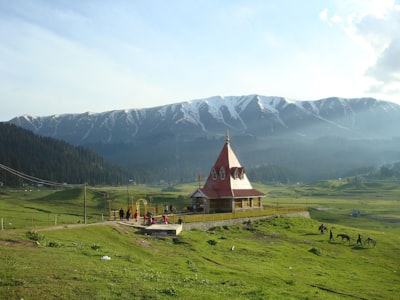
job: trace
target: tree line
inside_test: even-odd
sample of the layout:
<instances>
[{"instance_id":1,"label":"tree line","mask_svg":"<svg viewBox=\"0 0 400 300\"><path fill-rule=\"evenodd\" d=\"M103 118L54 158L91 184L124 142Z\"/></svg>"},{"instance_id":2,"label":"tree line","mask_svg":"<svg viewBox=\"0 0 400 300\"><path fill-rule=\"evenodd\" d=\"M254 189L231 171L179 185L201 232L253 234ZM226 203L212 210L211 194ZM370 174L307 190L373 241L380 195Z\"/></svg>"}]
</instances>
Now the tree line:
<instances>
[{"instance_id":1,"label":"tree line","mask_svg":"<svg viewBox=\"0 0 400 300\"><path fill-rule=\"evenodd\" d=\"M96 185L97 184L125 184L130 176L129 172L121 167L115 166L93 151L80 146L76 147L62 141L47 137L39 136L29 131L8 123L0 123L0 163L8 167L37 178L60 183L80 184L85 183ZM0 168L0 180L4 185L11 186L19 186L25 183L23 179Z\"/></svg>"},{"instance_id":2,"label":"tree line","mask_svg":"<svg viewBox=\"0 0 400 300\"><path fill-rule=\"evenodd\" d=\"M224 137L197 138L192 140L179 140L175 138L162 136L148 138L149 140L126 144L73 146L63 141L37 135L29 131L7 123L0 123L0 163L23 173L50 181L79 184L86 183L94 185L104 184L111 185L125 185L132 181L138 184L156 184L171 185L196 181L199 174L204 182L224 142ZM259 144L257 150L251 149L261 141L255 140L249 141L240 136L241 145L235 145L235 150L245 168L250 181L266 183L285 183L304 182L323 179L342 178L368 173L372 169L370 163L374 157L382 157L381 153L385 154L387 160L394 160L399 156L398 152L389 151L397 141L356 141L351 143L346 139L336 140L331 138L307 143L296 141L296 148L289 141L268 139L268 144ZM24 181L18 177L0 169L0 181L9 186L20 186ZM382 167L376 176L387 178L400 176L398 164Z\"/></svg>"}]
</instances>

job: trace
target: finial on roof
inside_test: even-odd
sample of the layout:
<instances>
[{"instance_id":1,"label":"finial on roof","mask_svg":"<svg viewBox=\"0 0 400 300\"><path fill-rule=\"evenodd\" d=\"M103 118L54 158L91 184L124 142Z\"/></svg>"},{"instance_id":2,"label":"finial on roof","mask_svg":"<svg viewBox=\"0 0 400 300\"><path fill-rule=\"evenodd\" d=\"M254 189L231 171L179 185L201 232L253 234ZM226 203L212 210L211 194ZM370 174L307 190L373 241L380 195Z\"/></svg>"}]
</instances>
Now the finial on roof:
<instances>
[{"instance_id":1,"label":"finial on roof","mask_svg":"<svg viewBox=\"0 0 400 300\"><path fill-rule=\"evenodd\" d=\"M226 135L226 144L229 144L230 140L229 131L227 128Z\"/></svg>"}]
</instances>

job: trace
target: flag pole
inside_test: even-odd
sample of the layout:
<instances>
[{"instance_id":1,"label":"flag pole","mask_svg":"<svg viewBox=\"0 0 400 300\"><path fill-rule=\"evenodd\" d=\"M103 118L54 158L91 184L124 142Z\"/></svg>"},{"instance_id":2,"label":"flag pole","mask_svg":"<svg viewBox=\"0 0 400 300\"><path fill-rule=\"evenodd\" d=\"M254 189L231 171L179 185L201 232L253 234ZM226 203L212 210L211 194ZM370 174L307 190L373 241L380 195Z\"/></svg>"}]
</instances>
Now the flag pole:
<instances>
[{"instance_id":1,"label":"flag pole","mask_svg":"<svg viewBox=\"0 0 400 300\"><path fill-rule=\"evenodd\" d=\"M201 177L200 176L200 172L197 177L198 181L199 189L200 187L200 181Z\"/></svg>"}]
</instances>

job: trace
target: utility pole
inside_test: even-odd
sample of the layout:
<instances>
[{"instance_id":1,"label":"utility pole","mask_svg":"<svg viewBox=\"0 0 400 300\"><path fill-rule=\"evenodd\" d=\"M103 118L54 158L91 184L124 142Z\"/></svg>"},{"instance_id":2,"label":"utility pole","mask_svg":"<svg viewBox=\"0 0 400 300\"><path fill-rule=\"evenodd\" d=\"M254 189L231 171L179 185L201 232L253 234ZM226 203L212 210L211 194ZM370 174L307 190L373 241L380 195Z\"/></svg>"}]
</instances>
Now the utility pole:
<instances>
[{"instance_id":1,"label":"utility pole","mask_svg":"<svg viewBox=\"0 0 400 300\"><path fill-rule=\"evenodd\" d=\"M84 187L84 224L86 224L86 185L87 185L85 182Z\"/></svg>"},{"instance_id":2,"label":"utility pole","mask_svg":"<svg viewBox=\"0 0 400 300\"><path fill-rule=\"evenodd\" d=\"M129 179L127 182L127 204L129 207L129 188L128 190L129 186Z\"/></svg>"}]
</instances>

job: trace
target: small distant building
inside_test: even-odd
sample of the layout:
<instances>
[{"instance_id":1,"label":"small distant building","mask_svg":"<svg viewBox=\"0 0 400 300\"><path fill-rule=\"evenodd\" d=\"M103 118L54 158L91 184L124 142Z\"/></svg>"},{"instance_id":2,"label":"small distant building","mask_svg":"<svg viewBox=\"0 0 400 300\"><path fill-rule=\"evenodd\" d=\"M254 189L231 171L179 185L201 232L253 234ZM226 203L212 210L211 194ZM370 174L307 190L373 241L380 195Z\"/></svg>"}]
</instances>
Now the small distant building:
<instances>
[{"instance_id":1,"label":"small distant building","mask_svg":"<svg viewBox=\"0 0 400 300\"><path fill-rule=\"evenodd\" d=\"M206 182L203 187L195 190L190 196L193 201L193 206L195 210L207 213L232 212L249 210L262 209L262 199L265 194L253 188L247 177L245 170L241 165L230 145L229 133L227 131L226 142L221 151L214 165L211 170Z\"/></svg>"},{"instance_id":2,"label":"small distant building","mask_svg":"<svg viewBox=\"0 0 400 300\"><path fill-rule=\"evenodd\" d=\"M358 210L353 210L351 215L354 217L360 217L361 216L361 212Z\"/></svg>"}]
</instances>

